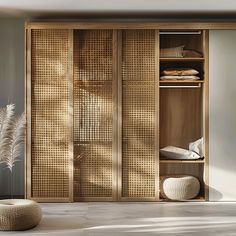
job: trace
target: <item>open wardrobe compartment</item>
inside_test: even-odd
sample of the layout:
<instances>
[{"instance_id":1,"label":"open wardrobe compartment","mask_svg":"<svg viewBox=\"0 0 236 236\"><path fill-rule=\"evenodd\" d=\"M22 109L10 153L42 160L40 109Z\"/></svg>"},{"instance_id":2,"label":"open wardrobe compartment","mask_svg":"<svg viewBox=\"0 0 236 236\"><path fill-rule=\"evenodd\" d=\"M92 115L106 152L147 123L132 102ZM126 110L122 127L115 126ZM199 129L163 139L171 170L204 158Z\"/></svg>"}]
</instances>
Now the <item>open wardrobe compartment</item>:
<instances>
[{"instance_id":1,"label":"open wardrobe compartment","mask_svg":"<svg viewBox=\"0 0 236 236\"><path fill-rule=\"evenodd\" d=\"M200 29L168 28L138 27L103 24L93 27L89 24L70 23L59 25L48 23L27 23L26 28L26 85L27 125L26 194L28 198L43 202L104 201L153 201L186 200L191 201L208 200L208 52L208 31Z\"/></svg>"},{"instance_id":2,"label":"open wardrobe compartment","mask_svg":"<svg viewBox=\"0 0 236 236\"><path fill-rule=\"evenodd\" d=\"M160 34L160 60L159 105L159 126L160 132L159 136L160 158L159 164L160 174L160 180L173 177L178 178L189 176L197 177L200 182L200 190L195 199L207 199L208 194L207 185L207 146L207 109L208 71L208 66L207 62L208 58L207 31L162 31ZM160 198L163 199L167 195L161 193ZM160 189L164 188L161 185Z\"/></svg>"}]
</instances>

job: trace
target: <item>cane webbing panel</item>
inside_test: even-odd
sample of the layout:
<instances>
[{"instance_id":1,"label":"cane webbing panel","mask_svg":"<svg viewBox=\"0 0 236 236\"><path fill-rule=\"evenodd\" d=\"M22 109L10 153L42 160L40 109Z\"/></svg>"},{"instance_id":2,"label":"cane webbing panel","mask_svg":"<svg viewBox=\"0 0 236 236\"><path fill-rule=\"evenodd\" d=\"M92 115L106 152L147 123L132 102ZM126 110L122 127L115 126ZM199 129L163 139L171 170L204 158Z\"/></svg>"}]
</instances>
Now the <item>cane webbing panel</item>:
<instances>
[{"instance_id":1,"label":"cane webbing panel","mask_svg":"<svg viewBox=\"0 0 236 236\"><path fill-rule=\"evenodd\" d=\"M32 116L31 120L32 124L32 191L32 197L39 198L64 198L68 197L69 185L68 168L69 152L68 110L68 80L67 76L68 72L68 30L50 30L46 29L40 30L35 30L32 30L32 88L32 111L31 109Z\"/></svg>"},{"instance_id":2,"label":"cane webbing panel","mask_svg":"<svg viewBox=\"0 0 236 236\"><path fill-rule=\"evenodd\" d=\"M155 71L155 30L127 30L123 31L122 42L122 79L125 80L142 80L154 81Z\"/></svg>"},{"instance_id":3,"label":"cane webbing panel","mask_svg":"<svg viewBox=\"0 0 236 236\"><path fill-rule=\"evenodd\" d=\"M74 193L76 197L84 197L82 198L91 197L112 197L112 157L111 159L112 151L112 147L109 142L108 144L104 143L98 144L83 144L75 146L75 168L74 179L75 177L74 186Z\"/></svg>"},{"instance_id":4,"label":"cane webbing panel","mask_svg":"<svg viewBox=\"0 0 236 236\"><path fill-rule=\"evenodd\" d=\"M76 30L74 36L74 49L75 47L74 61L75 65L74 70L74 80L112 80L112 36L113 30Z\"/></svg>"},{"instance_id":5,"label":"cane webbing panel","mask_svg":"<svg viewBox=\"0 0 236 236\"><path fill-rule=\"evenodd\" d=\"M154 30L124 30L122 36L122 121L122 197L155 197L155 132L155 34Z\"/></svg>"},{"instance_id":6,"label":"cane webbing panel","mask_svg":"<svg viewBox=\"0 0 236 236\"><path fill-rule=\"evenodd\" d=\"M74 142L92 142L111 141L112 137L112 101L112 83L105 85L85 85L81 84L74 87Z\"/></svg>"},{"instance_id":7,"label":"cane webbing panel","mask_svg":"<svg viewBox=\"0 0 236 236\"><path fill-rule=\"evenodd\" d=\"M74 196L82 198L91 197L97 198L102 197L112 197L112 125L113 121L112 78L112 30L76 30L74 36L74 140L75 144L74 151Z\"/></svg>"}]
</instances>

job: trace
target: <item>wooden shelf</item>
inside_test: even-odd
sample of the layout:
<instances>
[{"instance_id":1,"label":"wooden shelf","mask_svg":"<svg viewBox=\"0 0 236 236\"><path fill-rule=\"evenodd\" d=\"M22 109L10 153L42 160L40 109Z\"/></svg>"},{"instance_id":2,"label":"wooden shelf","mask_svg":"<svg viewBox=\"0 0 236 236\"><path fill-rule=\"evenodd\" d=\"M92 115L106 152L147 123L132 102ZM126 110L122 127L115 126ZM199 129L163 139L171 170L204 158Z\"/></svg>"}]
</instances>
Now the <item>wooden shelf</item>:
<instances>
[{"instance_id":1,"label":"wooden shelf","mask_svg":"<svg viewBox=\"0 0 236 236\"><path fill-rule=\"evenodd\" d=\"M195 83L193 84L200 83L204 83L204 80L161 80L158 82L163 83Z\"/></svg>"},{"instance_id":2,"label":"wooden shelf","mask_svg":"<svg viewBox=\"0 0 236 236\"><path fill-rule=\"evenodd\" d=\"M161 63L163 60L163 62L174 61L181 61L185 62L190 61L203 61L205 60L204 57L199 57L201 58L195 57L189 58L185 57L187 58L160 58Z\"/></svg>"},{"instance_id":3,"label":"wooden shelf","mask_svg":"<svg viewBox=\"0 0 236 236\"><path fill-rule=\"evenodd\" d=\"M177 202L203 202L206 201L205 197L203 196L197 196L196 198L188 200L177 201ZM177 200L170 200L162 198L160 198L160 201L163 202L176 202L176 201Z\"/></svg>"},{"instance_id":4,"label":"wooden shelf","mask_svg":"<svg viewBox=\"0 0 236 236\"><path fill-rule=\"evenodd\" d=\"M167 163L165 164L171 163L175 164L182 163L191 164L195 163L193 164L198 164L205 163L205 160L160 160L160 163Z\"/></svg>"}]
</instances>

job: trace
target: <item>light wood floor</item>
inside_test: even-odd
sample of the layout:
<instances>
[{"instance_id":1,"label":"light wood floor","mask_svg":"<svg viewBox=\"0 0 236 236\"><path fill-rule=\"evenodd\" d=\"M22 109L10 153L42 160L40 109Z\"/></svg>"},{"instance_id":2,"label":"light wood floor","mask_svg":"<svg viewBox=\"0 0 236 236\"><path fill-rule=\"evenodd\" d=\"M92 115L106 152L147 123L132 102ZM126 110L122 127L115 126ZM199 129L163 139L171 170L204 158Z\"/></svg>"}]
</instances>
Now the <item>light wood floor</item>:
<instances>
[{"instance_id":1,"label":"light wood floor","mask_svg":"<svg viewBox=\"0 0 236 236\"><path fill-rule=\"evenodd\" d=\"M94 236L125 236L133 235L138 236L161 235L165 236L169 235L174 236L191 235L189 236L198 235L203 236L214 235L231 236L236 234L236 203L189 203L84 203L62 204L41 204L43 211L43 218L39 226L29 231L15 232L0 232L0 235L29 235L31 236L48 235L52 236L57 235L67 236L71 235Z\"/></svg>"}]
</instances>

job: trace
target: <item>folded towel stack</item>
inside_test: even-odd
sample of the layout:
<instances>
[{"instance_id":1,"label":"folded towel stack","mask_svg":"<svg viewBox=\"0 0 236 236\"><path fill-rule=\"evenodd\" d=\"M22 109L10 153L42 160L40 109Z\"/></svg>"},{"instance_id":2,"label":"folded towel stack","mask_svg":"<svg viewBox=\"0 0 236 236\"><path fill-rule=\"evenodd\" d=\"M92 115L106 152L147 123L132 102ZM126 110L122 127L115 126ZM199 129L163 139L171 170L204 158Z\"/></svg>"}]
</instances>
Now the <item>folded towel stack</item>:
<instances>
[{"instance_id":1,"label":"folded towel stack","mask_svg":"<svg viewBox=\"0 0 236 236\"><path fill-rule=\"evenodd\" d=\"M163 80L198 80L201 78L197 76L199 73L198 71L192 68L177 68L171 69L173 68L169 68L162 71L162 75L160 79Z\"/></svg>"},{"instance_id":2,"label":"folded towel stack","mask_svg":"<svg viewBox=\"0 0 236 236\"><path fill-rule=\"evenodd\" d=\"M199 52L195 50L191 49L185 49L185 45L182 45L180 46L168 48L160 48L160 57L163 58L184 58L182 57L189 58L198 58L202 57L202 54Z\"/></svg>"}]
</instances>

